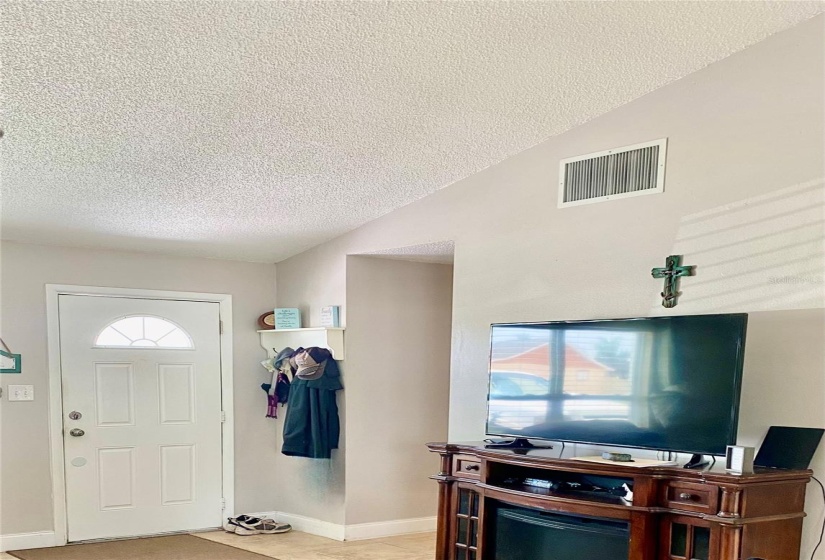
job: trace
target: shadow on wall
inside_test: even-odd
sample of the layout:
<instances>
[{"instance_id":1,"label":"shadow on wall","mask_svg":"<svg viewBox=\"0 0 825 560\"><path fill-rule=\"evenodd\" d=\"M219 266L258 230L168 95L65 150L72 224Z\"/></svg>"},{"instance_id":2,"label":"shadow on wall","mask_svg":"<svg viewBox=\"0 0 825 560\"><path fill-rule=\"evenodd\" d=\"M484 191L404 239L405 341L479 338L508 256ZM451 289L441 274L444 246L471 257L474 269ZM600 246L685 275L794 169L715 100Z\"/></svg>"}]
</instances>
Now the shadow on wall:
<instances>
[{"instance_id":1,"label":"shadow on wall","mask_svg":"<svg viewBox=\"0 0 825 560\"><path fill-rule=\"evenodd\" d=\"M683 294L676 309L676 314L752 312L749 327L737 444L758 447L769 425L822 426L822 360L820 339L823 327L822 307L825 303L825 178L819 178L762 195L686 216L680 222L673 254L685 254L684 264L696 265L696 276L681 279L680 290ZM818 487L811 483L806 493L806 513L801 558L809 558L816 544L825 513ZM822 445L811 463L814 471L821 471L824 450ZM657 297L657 315L663 309Z\"/></svg>"},{"instance_id":2,"label":"shadow on wall","mask_svg":"<svg viewBox=\"0 0 825 560\"><path fill-rule=\"evenodd\" d=\"M696 276L682 279L680 290L685 296L680 305L682 311L726 312L821 307L825 301L825 277L822 272L825 253L825 177L811 181L684 217L681 221L673 253L685 255L685 264L696 265Z\"/></svg>"}]
</instances>

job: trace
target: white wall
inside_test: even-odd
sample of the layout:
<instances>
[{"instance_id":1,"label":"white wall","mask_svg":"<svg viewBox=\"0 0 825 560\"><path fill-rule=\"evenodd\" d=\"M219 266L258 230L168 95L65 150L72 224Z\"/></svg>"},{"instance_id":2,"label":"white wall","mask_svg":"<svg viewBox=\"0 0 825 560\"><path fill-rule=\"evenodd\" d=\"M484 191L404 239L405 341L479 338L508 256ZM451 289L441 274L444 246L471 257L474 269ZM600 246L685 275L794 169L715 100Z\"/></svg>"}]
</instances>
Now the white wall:
<instances>
[{"instance_id":1,"label":"white wall","mask_svg":"<svg viewBox=\"0 0 825 560\"><path fill-rule=\"evenodd\" d=\"M349 310L346 334L347 340L346 512L346 525L428 517L433 516L437 505L437 487L428 477L438 470L439 460L422 445L430 441L443 441L447 437L452 299L452 266L366 257L352 256L347 259L347 299Z\"/></svg>"},{"instance_id":2,"label":"white wall","mask_svg":"<svg viewBox=\"0 0 825 560\"><path fill-rule=\"evenodd\" d=\"M276 424L266 419L266 398L259 386L267 376L259 363L266 355L258 339L256 318L275 304L275 265L200 259L176 258L137 253L63 248L3 242L0 246L0 318L3 338L12 349L23 356L23 374L0 376L0 385L5 389L8 384L34 384L36 398L34 402L9 402L4 396L0 405L0 534L17 534L53 530L50 471L48 420L48 378L45 284L66 284L232 294L233 298L236 507L238 511L269 511L275 509L275 479L265 466L274 464Z\"/></svg>"},{"instance_id":3,"label":"white wall","mask_svg":"<svg viewBox=\"0 0 825 560\"><path fill-rule=\"evenodd\" d=\"M825 337L821 308L825 307L823 208L825 204L825 136L823 29L824 18L820 16L663 88L329 242L278 264L279 302L311 309L334 302L346 306L346 255L444 240L455 240L450 417L450 440L479 439L484 432L488 331L491 322L637 316L738 311L751 313L751 338L748 345L740 432L742 443L754 443L771 423L825 426L824 362L820 343ZM559 159L664 137L669 138L665 193L559 210L556 206ZM660 307L661 282L650 278L650 270L673 253L685 254L685 263L697 266L697 276L683 280L681 302L671 312ZM822 500L809 488L803 553L809 557L823 516ZM825 453L821 449L812 466L825 477Z\"/></svg>"}]
</instances>

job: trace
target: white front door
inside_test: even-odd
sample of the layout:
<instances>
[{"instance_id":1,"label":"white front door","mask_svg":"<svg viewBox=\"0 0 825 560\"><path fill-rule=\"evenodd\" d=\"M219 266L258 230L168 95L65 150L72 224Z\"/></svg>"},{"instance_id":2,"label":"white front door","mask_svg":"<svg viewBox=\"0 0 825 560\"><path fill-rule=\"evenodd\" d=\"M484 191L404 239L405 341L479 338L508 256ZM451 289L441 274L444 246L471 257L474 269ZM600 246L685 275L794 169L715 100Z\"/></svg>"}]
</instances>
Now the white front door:
<instances>
[{"instance_id":1,"label":"white front door","mask_svg":"<svg viewBox=\"0 0 825 560\"><path fill-rule=\"evenodd\" d=\"M59 310L65 465L69 541L144 535L221 526L222 517L221 392L219 303L73 295L59 295Z\"/></svg>"}]
</instances>

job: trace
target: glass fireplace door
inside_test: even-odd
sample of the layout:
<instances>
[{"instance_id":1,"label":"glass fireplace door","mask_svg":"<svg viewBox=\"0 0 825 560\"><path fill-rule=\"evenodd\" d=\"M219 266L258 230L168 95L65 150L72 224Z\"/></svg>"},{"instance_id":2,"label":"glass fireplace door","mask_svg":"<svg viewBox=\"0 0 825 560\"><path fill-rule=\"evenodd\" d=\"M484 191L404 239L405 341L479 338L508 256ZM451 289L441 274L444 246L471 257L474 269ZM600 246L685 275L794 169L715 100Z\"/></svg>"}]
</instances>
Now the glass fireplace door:
<instances>
[{"instance_id":1,"label":"glass fireplace door","mask_svg":"<svg viewBox=\"0 0 825 560\"><path fill-rule=\"evenodd\" d=\"M557 514L502 504L495 507L493 541L484 554L492 560L628 560L629 526L626 522L600 518Z\"/></svg>"}]
</instances>

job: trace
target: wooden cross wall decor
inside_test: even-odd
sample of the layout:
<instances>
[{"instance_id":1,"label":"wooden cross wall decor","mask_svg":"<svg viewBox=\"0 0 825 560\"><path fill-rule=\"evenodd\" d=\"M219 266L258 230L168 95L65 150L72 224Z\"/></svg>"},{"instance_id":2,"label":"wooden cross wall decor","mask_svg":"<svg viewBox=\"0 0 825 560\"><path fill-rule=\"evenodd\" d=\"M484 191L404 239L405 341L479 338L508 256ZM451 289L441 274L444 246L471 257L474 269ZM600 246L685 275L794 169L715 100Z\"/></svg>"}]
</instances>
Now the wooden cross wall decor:
<instances>
[{"instance_id":1,"label":"wooden cross wall decor","mask_svg":"<svg viewBox=\"0 0 825 560\"><path fill-rule=\"evenodd\" d=\"M671 308L677 306L677 299L680 294L678 291L678 279L682 276L689 276L693 275L695 266L691 265L681 266L682 255L671 255L666 258L666 263L665 268L653 268L651 271L653 278L665 278L664 290L661 294L663 299L662 306L666 308Z\"/></svg>"}]
</instances>

